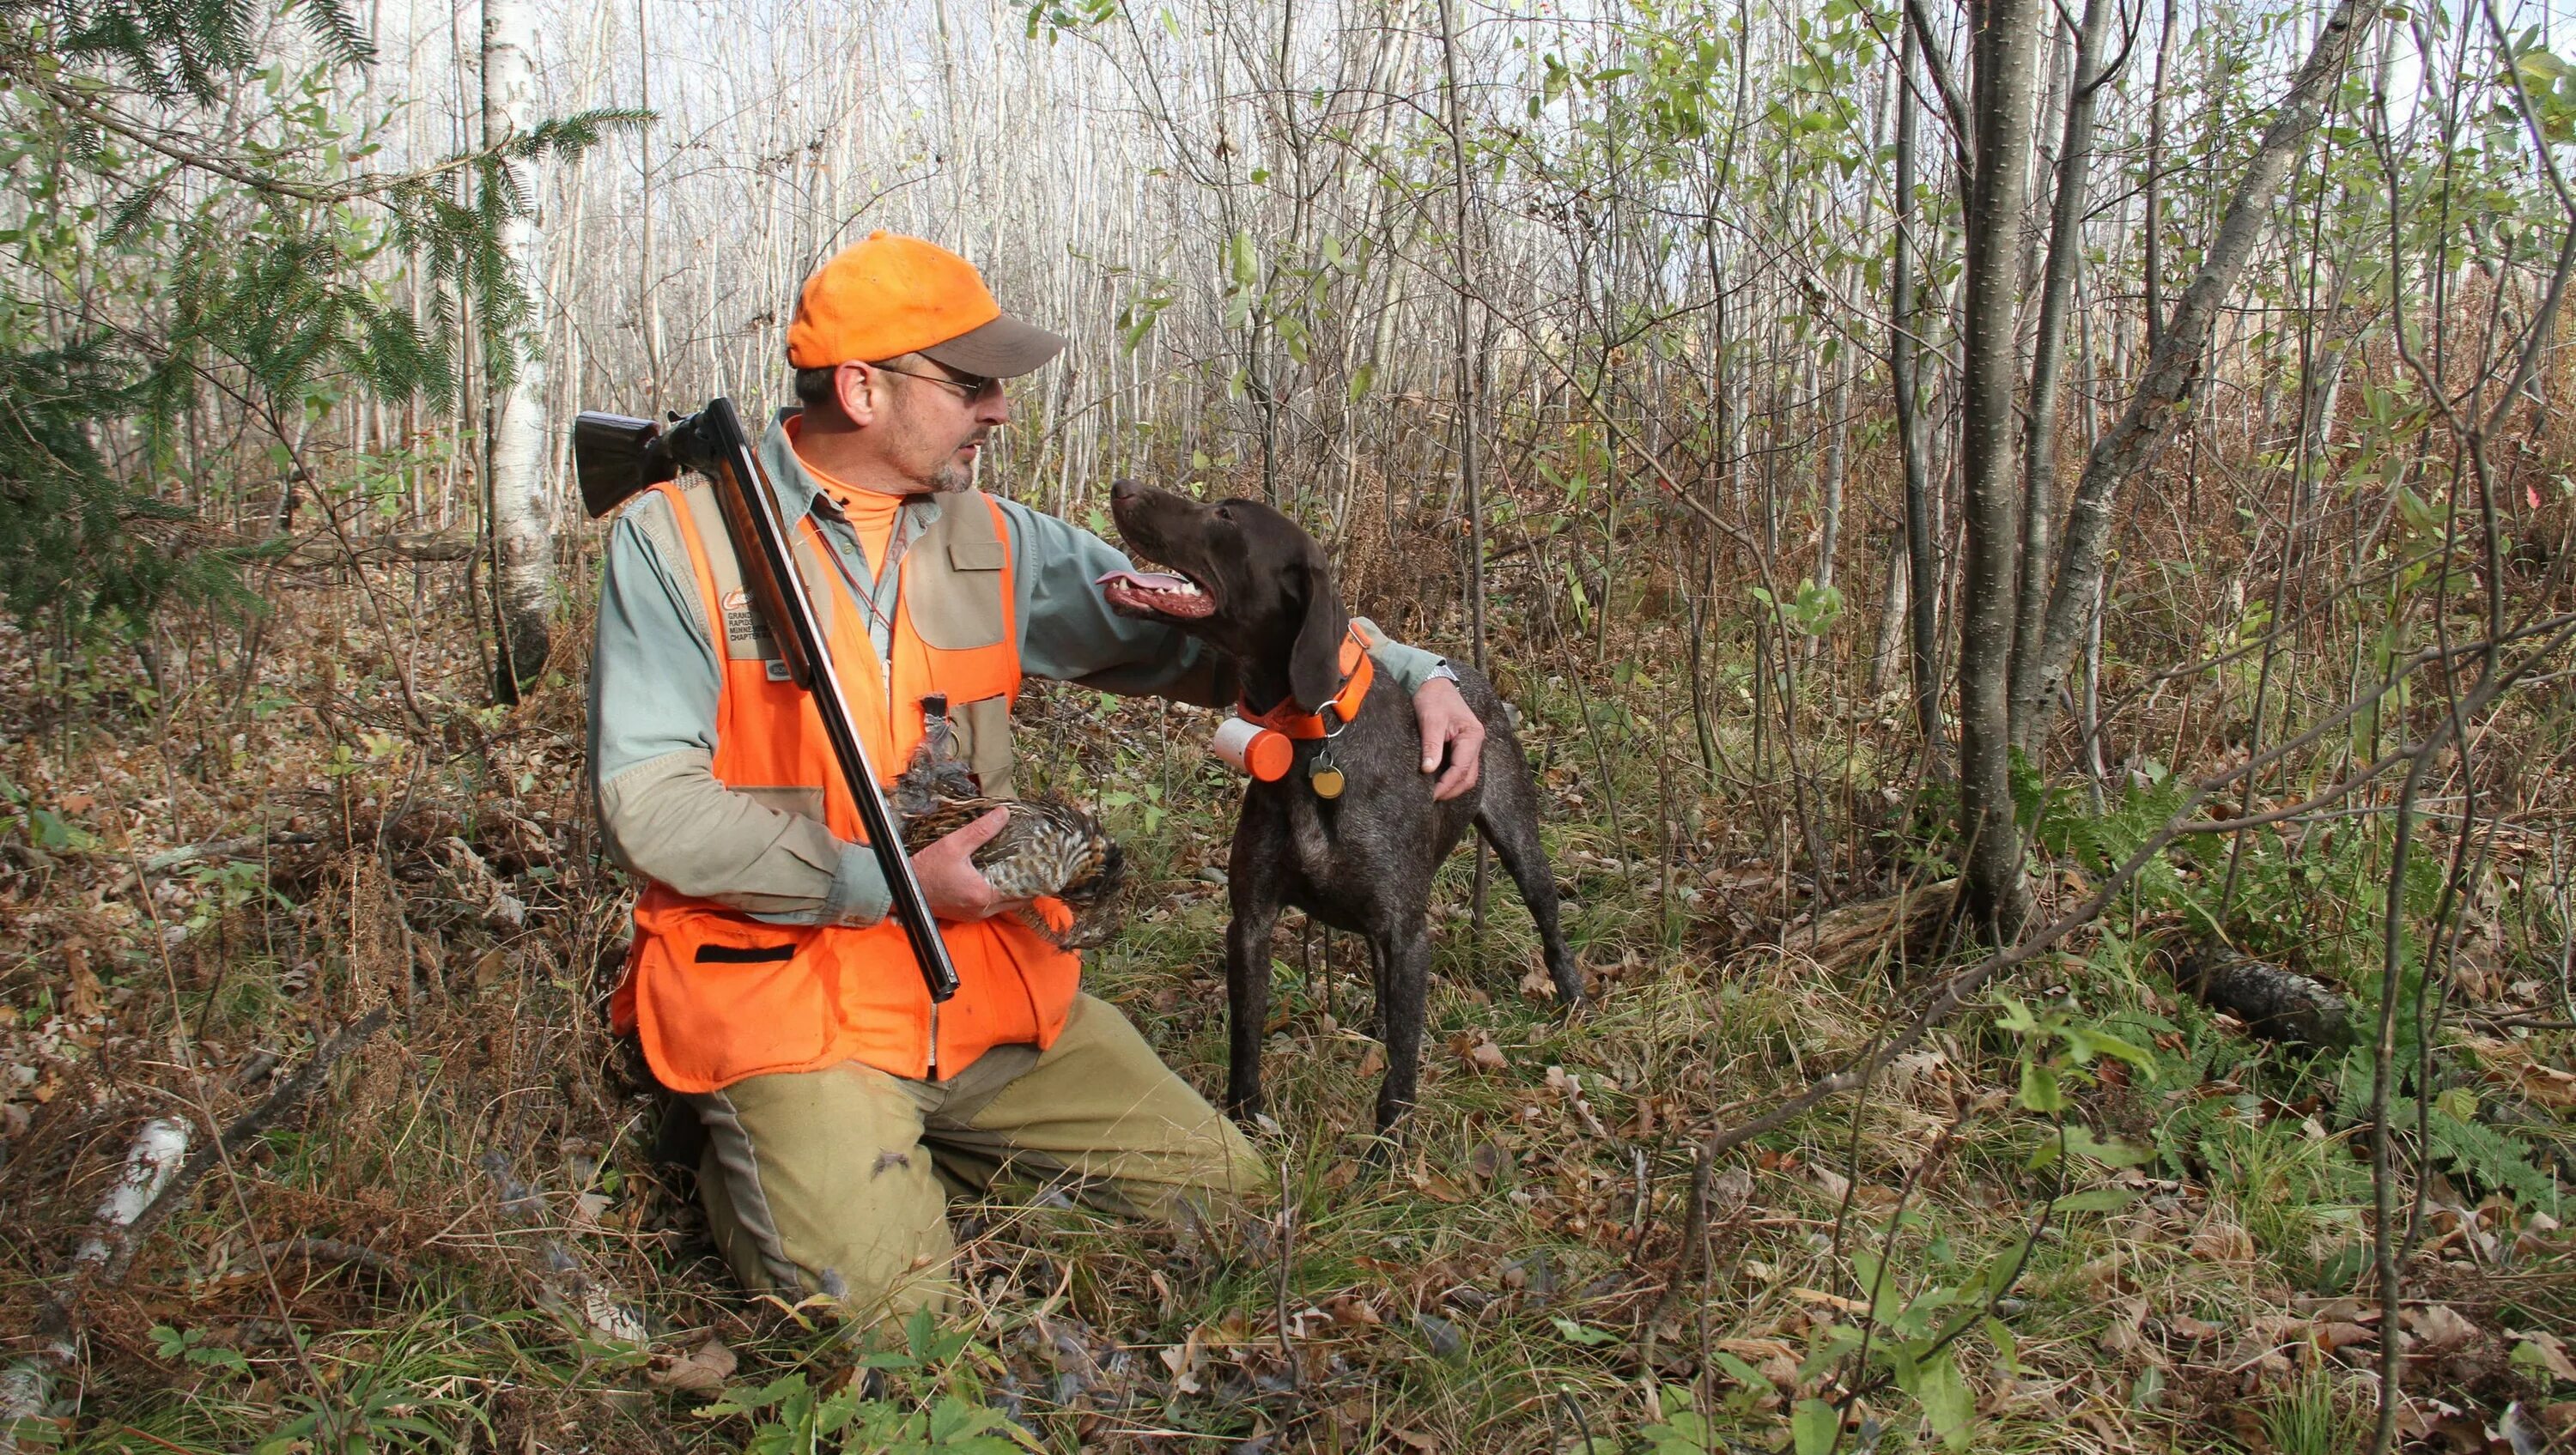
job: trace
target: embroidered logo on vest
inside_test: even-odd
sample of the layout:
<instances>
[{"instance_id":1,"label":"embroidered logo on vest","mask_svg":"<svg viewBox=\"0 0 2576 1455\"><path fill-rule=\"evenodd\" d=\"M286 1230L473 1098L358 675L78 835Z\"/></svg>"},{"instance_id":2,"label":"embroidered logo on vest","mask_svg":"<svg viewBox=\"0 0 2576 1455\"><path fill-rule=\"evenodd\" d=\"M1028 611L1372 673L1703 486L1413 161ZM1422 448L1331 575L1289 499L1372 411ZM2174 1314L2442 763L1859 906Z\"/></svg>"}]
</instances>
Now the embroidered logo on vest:
<instances>
[{"instance_id":1,"label":"embroidered logo on vest","mask_svg":"<svg viewBox=\"0 0 2576 1455\"><path fill-rule=\"evenodd\" d=\"M725 592L721 598L728 655L735 660L774 657L770 634L744 589L738 587Z\"/></svg>"}]
</instances>

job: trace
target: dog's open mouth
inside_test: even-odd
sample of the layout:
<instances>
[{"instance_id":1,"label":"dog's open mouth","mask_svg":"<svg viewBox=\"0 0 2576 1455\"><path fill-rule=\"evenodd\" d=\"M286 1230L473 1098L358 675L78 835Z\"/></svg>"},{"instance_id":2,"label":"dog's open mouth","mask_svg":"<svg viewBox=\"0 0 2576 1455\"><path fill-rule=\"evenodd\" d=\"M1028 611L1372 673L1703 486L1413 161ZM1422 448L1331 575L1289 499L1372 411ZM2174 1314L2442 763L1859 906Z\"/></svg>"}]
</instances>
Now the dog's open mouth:
<instances>
[{"instance_id":1,"label":"dog's open mouth","mask_svg":"<svg viewBox=\"0 0 2576 1455\"><path fill-rule=\"evenodd\" d=\"M1096 580L1111 606L1133 614L1196 621L1213 615L1215 599L1197 583L1178 573L1125 570L1109 572Z\"/></svg>"}]
</instances>

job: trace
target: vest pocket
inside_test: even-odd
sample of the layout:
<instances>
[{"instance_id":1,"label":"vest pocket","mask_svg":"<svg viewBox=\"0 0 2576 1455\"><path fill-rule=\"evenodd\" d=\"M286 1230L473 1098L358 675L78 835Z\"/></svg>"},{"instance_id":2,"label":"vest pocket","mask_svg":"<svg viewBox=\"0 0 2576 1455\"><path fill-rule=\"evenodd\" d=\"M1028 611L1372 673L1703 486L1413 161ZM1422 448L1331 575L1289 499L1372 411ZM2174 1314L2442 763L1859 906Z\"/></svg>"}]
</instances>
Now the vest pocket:
<instances>
[{"instance_id":1,"label":"vest pocket","mask_svg":"<svg viewBox=\"0 0 2576 1455\"><path fill-rule=\"evenodd\" d=\"M710 1089L759 1073L808 1067L824 1058L833 1037L832 998L824 955L814 953L820 931L814 927L773 925L729 914L690 914L665 934L670 960L639 978L639 1015L647 1050L664 1082L683 1091Z\"/></svg>"},{"instance_id":2,"label":"vest pocket","mask_svg":"<svg viewBox=\"0 0 2576 1455\"><path fill-rule=\"evenodd\" d=\"M962 704L951 714L959 740L959 748L985 796L997 798L1015 798L1015 755L1009 697L998 695Z\"/></svg>"}]
</instances>

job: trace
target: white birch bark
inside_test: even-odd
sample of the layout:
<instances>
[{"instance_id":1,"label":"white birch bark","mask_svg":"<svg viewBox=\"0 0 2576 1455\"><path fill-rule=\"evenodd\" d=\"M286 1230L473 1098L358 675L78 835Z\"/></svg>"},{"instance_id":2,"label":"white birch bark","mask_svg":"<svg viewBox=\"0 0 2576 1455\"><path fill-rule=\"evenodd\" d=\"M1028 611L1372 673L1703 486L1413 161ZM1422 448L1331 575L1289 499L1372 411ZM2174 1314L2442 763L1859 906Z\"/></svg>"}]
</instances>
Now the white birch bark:
<instances>
[{"instance_id":1,"label":"white birch bark","mask_svg":"<svg viewBox=\"0 0 2576 1455\"><path fill-rule=\"evenodd\" d=\"M521 317L506 322L509 348L516 361L493 359L488 399L485 468L501 655L497 691L502 700L515 700L518 688L532 684L544 667L549 647L549 614L554 593L552 536L545 477L544 369L537 321L544 296L539 218L540 180L532 161L514 160L502 165L522 205L502 228L502 244L510 269L527 302ZM497 145L533 127L539 107L534 59L538 19L531 0L484 0L482 39L483 136L486 146Z\"/></svg>"}]
</instances>

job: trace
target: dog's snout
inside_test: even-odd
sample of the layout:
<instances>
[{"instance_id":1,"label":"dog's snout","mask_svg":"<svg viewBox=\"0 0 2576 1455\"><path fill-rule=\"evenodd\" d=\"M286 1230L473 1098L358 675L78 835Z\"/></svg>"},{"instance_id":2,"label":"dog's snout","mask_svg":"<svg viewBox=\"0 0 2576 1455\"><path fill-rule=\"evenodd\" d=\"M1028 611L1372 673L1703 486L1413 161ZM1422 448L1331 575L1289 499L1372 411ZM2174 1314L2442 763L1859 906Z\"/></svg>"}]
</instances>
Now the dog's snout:
<instances>
[{"instance_id":1,"label":"dog's snout","mask_svg":"<svg viewBox=\"0 0 2576 1455\"><path fill-rule=\"evenodd\" d=\"M1112 503L1131 501L1144 494L1145 487L1139 482L1131 478L1122 477L1113 481L1111 488Z\"/></svg>"}]
</instances>

